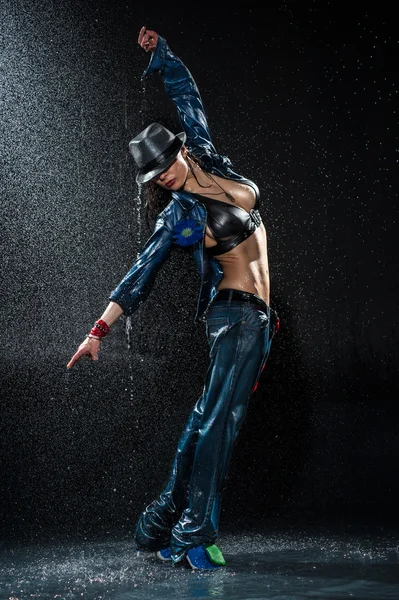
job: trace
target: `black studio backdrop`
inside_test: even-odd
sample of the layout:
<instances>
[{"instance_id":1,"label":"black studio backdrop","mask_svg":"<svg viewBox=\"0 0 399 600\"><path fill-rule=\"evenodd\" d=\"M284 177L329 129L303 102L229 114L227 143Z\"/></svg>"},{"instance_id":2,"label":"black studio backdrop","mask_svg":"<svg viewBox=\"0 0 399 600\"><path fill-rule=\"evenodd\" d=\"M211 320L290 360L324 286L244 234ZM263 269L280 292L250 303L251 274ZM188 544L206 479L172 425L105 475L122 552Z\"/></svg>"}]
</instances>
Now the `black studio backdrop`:
<instances>
[{"instance_id":1,"label":"black studio backdrop","mask_svg":"<svg viewBox=\"0 0 399 600\"><path fill-rule=\"evenodd\" d=\"M2 430L0 435L2 536L18 538L60 534L132 533L138 514L159 492L168 475L177 440L193 404L201 392L208 363L204 326L193 324L199 280L188 254L177 248L159 274L146 304L133 316L128 339L126 318L120 319L104 343L98 363L81 361L70 373L65 365L106 304L108 295L129 268L149 234L127 141L155 119L179 131L176 116L157 75L142 83L141 74L149 58L135 43L142 24L157 30L189 67L199 85L216 147L231 159L236 170L257 182L261 190L261 211L268 233L272 301L283 323L236 445L224 499L221 527L246 528L251 520L264 527L277 515L287 519L296 514L345 514L393 520L398 499L397 462L399 457L396 204L397 186L397 79L392 15L383 6L372 15L363 8L343 11L336 2L285 2L263 11L255 2L207 10L201 5L147 7L131 2L27 2L6 0L2 5L2 109L1 296L2 300L1 355Z\"/></svg>"}]
</instances>

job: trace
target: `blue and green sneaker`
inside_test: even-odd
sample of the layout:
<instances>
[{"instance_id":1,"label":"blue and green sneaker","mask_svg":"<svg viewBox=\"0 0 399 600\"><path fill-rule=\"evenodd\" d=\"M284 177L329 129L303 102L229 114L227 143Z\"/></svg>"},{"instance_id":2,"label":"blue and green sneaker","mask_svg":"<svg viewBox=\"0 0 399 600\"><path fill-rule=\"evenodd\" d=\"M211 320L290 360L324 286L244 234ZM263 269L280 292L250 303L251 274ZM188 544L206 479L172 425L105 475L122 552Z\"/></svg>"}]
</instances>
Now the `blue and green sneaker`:
<instances>
[{"instance_id":1,"label":"blue and green sneaker","mask_svg":"<svg viewBox=\"0 0 399 600\"><path fill-rule=\"evenodd\" d=\"M186 556L187 561L192 569L201 570L214 570L226 565L226 562L219 548L213 544L204 544L199 546L189 549Z\"/></svg>"},{"instance_id":2,"label":"blue and green sneaker","mask_svg":"<svg viewBox=\"0 0 399 600\"><path fill-rule=\"evenodd\" d=\"M171 561L171 551L170 547L157 551L156 555L160 560L165 561Z\"/></svg>"}]
</instances>

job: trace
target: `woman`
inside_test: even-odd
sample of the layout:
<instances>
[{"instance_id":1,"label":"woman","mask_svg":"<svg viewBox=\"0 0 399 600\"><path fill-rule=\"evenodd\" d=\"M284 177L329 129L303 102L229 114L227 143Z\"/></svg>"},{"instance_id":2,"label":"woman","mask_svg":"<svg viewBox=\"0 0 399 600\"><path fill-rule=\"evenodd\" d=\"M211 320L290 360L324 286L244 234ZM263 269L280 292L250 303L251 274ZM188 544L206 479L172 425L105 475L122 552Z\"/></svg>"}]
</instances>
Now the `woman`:
<instances>
[{"instance_id":1,"label":"woman","mask_svg":"<svg viewBox=\"0 0 399 600\"><path fill-rule=\"evenodd\" d=\"M254 183L233 171L229 160L217 153L212 143L200 95L190 72L156 32L142 27L138 40L139 46L153 55L145 74L160 72L166 91L176 107L184 131L175 135L160 124L154 122L132 139L129 147L138 168L136 180L171 192L171 201L157 217L154 231L131 269L110 296L110 303L69 363L68 369L85 354L97 361L101 340L109 331L111 326L122 314L131 315L148 294L157 271L175 244L186 247L193 253L201 279L201 283L195 320L206 322L206 331L210 347L210 362L202 395L194 407L179 442L169 481L158 499L151 503L141 515L136 530L136 541L139 548L157 552L159 558L175 564L188 562L193 568L215 569L225 564L222 554L214 543L217 537L222 489L228 470L233 444L244 418L248 405L268 356L272 338L278 327L278 319L272 328L270 323L268 262L266 232L258 211L259 191Z\"/></svg>"}]
</instances>

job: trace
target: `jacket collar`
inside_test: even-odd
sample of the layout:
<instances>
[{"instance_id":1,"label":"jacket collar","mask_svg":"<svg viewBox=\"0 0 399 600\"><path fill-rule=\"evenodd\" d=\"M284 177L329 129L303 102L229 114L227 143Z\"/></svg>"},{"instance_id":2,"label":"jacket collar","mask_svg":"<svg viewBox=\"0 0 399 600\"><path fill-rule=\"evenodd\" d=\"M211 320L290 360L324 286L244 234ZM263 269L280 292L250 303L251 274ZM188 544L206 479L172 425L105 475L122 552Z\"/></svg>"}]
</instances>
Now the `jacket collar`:
<instances>
[{"instance_id":1,"label":"jacket collar","mask_svg":"<svg viewBox=\"0 0 399 600\"><path fill-rule=\"evenodd\" d=\"M192 197L190 193L182 191L178 191L180 192L172 192L172 198L177 201L181 205L184 210L189 210L193 208L197 203L196 199Z\"/></svg>"}]
</instances>

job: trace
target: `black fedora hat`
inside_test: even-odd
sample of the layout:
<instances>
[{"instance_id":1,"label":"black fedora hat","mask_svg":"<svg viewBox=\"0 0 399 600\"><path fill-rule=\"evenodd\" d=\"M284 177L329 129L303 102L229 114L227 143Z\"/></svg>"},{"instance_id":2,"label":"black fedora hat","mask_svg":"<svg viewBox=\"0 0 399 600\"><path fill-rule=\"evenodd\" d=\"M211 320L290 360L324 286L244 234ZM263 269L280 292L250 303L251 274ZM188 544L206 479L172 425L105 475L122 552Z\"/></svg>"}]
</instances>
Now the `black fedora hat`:
<instances>
[{"instance_id":1,"label":"black fedora hat","mask_svg":"<svg viewBox=\"0 0 399 600\"><path fill-rule=\"evenodd\" d=\"M129 149L139 169L136 178L137 183L143 183L147 182L167 168L175 159L186 139L186 134L182 132L176 135L159 123L152 123L129 142Z\"/></svg>"}]
</instances>

